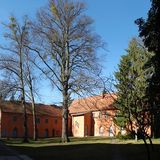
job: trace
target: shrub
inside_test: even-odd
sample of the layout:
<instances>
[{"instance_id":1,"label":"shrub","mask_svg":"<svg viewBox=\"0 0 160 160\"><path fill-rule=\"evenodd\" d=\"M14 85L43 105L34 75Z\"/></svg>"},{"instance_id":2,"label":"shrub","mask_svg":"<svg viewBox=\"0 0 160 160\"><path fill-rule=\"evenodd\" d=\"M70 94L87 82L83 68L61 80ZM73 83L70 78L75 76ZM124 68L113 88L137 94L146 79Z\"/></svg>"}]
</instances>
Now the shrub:
<instances>
[{"instance_id":1,"label":"shrub","mask_svg":"<svg viewBox=\"0 0 160 160\"><path fill-rule=\"evenodd\" d=\"M134 139L135 138L135 134L136 133L132 132L127 133L129 134L123 135L119 132L117 136L116 137L116 138L124 140L130 139Z\"/></svg>"}]
</instances>

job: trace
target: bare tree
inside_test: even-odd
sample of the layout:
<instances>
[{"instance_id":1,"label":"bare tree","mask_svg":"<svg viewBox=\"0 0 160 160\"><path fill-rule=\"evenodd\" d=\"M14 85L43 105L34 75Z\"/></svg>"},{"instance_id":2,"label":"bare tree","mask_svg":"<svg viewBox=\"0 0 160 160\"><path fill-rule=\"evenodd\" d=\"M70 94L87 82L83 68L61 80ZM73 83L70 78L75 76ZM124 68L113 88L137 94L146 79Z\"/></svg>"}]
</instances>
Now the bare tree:
<instances>
[{"instance_id":1,"label":"bare tree","mask_svg":"<svg viewBox=\"0 0 160 160\"><path fill-rule=\"evenodd\" d=\"M16 18L12 16L10 19L10 20L9 24L4 25L7 29L7 31L4 36L10 43L10 45L1 47L2 50L5 51L0 57L0 67L3 71L3 74L10 84L9 86L8 84L8 88L13 94L13 91L20 97L24 111L24 142L28 142L28 138L27 121L27 117L25 99L25 89L24 70L24 54L26 51L25 45L27 42L28 30L28 26L29 24L27 18L24 18L24 21L22 26L17 22Z\"/></svg>"},{"instance_id":2,"label":"bare tree","mask_svg":"<svg viewBox=\"0 0 160 160\"><path fill-rule=\"evenodd\" d=\"M37 129L36 118L35 99L35 95L38 95L37 88L35 88L35 84L34 82L38 79L35 73L35 67L33 64L36 57L34 56L26 46L28 46L31 40L30 29L30 22L28 18L24 16L24 20L22 25L18 22L17 21L15 17L11 17L10 22L8 25L3 25L8 29L9 33L5 34L5 36L10 43L10 46L5 47L0 46L0 48L4 51L6 51L0 57L0 68L1 68L3 72L3 76L1 76L5 79L2 81L2 86L0 83L1 91L1 95L5 98L12 97L12 95L16 96L17 99L21 98L23 109L24 107L24 126L25 130L24 141L28 142L27 119L26 107L25 103L27 100L31 101L32 108L33 122L33 139L37 141L37 133L36 135Z\"/></svg>"},{"instance_id":3,"label":"bare tree","mask_svg":"<svg viewBox=\"0 0 160 160\"><path fill-rule=\"evenodd\" d=\"M2 100L10 98L14 95L15 95L15 94L17 91L17 84L14 83L7 80L3 80L5 79L1 80L0 81L0 96Z\"/></svg>"},{"instance_id":4,"label":"bare tree","mask_svg":"<svg viewBox=\"0 0 160 160\"><path fill-rule=\"evenodd\" d=\"M98 35L93 32L92 24L93 22L90 17L83 14L85 7L83 3L75 1L65 0L59 0L55 1L51 0L47 8L42 8L37 14L37 21L33 23L33 30L34 40L32 44L28 48L36 52L39 57L39 61L36 63L37 67L44 73L54 86L56 86L62 94L63 100L62 127L62 142L68 142L68 112L69 102L72 93L82 93L87 90L90 91L98 85L96 75L100 73L100 69L96 52L98 48L103 46L101 39Z\"/></svg>"},{"instance_id":5,"label":"bare tree","mask_svg":"<svg viewBox=\"0 0 160 160\"><path fill-rule=\"evenodd\" d=\"M33 124L33 139L36 141L38 137L37 132L36 112L35 97L35 93L37 96L37 87L35 90L34 86L35 88L34 82L38 79L35 73L34 72L35 67L34 65L35 57L31 56L28 49L27 55L26 53L25 56L25 63L24 61L25 67L25 75L24 75L27 86L27 88L30 90L25 94L27 94L29 99L31 102L32 108Z\"/></svg>"}]
</instances>

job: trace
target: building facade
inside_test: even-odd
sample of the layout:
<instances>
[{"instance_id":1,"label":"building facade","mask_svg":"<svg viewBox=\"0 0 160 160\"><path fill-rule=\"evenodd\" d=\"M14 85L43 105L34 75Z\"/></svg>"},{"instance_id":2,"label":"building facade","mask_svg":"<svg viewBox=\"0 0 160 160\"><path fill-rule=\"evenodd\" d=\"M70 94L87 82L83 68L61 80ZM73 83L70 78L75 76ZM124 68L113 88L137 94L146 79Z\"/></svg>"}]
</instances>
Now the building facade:
<instances>
[{"instance_id":1,"label":"building facade","mask_svg":"<svg viewBox=\"0 0 160 160\"><path fill-rule=\"evenodd\" d=\"M76 137L95 136L101 136L114 137L120 132L120 128L114 123L114 118L116 114L117 110L113 105L114 99L117 97L114 95L105 94L105 95L94 96L80 99L73 101L69 108L68 127L68 135ZM12 137L15 138L24 136L24 115L23 109L20 102L13 102L5 101L0 103L0 137L4 137L8 138ZM62 132L62 108L55 105L36 104L36 114L37 132L38 138L60 137ZM28 137L33 138L33 125L32 108L30 103L26 103L27 113Z\"/></svg>"},{"instance_id":2,"label":"building facade","mask_svg":"<svg viewBox=\"0 0 160 160\"><path fill-rule=\"evenodd\" d=\"M5 101L0 103L0 136L8 138L12 137L16 138L17 137L23 137L24 135L24 122L23 109L20 102L11 102ZM62 115L62 109L59 107L55 105L50 105L36 104L36 112L37 134L39 138L52 137L61 136L62 124L62 118L61 113ZM28 136L31 138L33 137L33 124L32 109L31 104L27 103L26 102L27 114Z\"/></svg>"},{"instance_id":3,"label":"building facade","mask_svg":"<svg viewBox=\"0 0 160 160\"><path fill-rule=\"evenodd\" d=\"M117 97L114 95L106 94L104 95L94 96L80 99L76 100L73 101L69 109L70 114L72 118L72 135L75 137L94 136L102 136L113 137L117 135L120 131L120 129L114 122L114 115L115 117L117 111L115 107L113 105L114 99Z\"/></svg>"}]
</instances>

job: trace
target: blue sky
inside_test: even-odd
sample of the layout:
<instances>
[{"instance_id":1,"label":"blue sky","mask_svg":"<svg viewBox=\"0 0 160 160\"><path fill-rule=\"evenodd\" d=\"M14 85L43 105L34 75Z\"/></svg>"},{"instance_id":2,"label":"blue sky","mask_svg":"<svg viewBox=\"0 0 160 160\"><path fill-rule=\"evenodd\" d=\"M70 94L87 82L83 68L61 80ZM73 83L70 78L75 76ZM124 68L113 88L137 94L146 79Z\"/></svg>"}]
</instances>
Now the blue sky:
<instances>
[{"instance_id":1,"label":"blue sky","mask_svg":"<svg viewBox=\"0 0 160 160\"><path fill-rule=\"evenodd\" d=\"M86 14L92 17L94 21L94 29L102 38L107 44L106 49L108 50L107 55L103 61L104 73L106 75L114 74L113 73L117 68L121 55L125 54L125 49L127 48L128 44L132 37L138 36L138 27L134 24L134 20L141 17L146 17L148 11L150 7L150 0L83 0L87 6ZM22 16L26 14L30 17L34 18L36 13L37 9L46 5L49 0L0 0L0 22L7 22L10 14L14 14L20 20ZM53 103L61 101L61 95L56 91L50 90L50 84L46 84L41 86L43 86L41 91L43 92L42 101L44 103ZM0 38L3 32L3 27L4 26L0 25ZM4 43L1 37L0 39L0 43Z\"/></svg>"}]
</instances>

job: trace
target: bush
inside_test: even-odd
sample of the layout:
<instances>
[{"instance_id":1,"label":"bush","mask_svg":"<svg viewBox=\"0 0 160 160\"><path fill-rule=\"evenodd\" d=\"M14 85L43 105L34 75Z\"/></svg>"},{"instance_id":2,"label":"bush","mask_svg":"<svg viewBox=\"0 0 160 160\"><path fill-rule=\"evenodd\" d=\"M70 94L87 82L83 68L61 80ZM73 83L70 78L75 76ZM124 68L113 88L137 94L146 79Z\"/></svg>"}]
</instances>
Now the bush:
<instances>
[{"instance_id":1,"label":"bush","mask_svg":"<svg viewBox=\"0 0 160 160\"><path fill-rule=\"evenodd\" d=\"M130 139L134 139L135 138L135 134L136 133L132 132L127 133L129 134L123 135L119 132L117 136L116 137L116 138L124 140Z\"/></svg>"}]
</instances>

